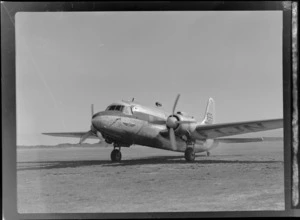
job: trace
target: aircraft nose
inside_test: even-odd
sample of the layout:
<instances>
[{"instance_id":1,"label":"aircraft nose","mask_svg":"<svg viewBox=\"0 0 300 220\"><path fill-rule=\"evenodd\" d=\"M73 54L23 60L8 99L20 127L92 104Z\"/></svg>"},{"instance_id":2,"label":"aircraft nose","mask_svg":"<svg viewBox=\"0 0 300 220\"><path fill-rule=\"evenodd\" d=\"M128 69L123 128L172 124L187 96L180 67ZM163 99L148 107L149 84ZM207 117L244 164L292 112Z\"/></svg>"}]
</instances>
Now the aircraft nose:
<instances>
[{"instance_id":1,"label":"aircraft nose","mask_svg":"<svg viewBox=\"0 0 300 220\"><path fill-rule=\"evenodd\" d=\"M100 113L95 114L92 119L92 126L98 129L98 130L103 129L107 127L107 123L106 122L105 117L102 112L98 112Z\"/></svg>"}]
</instances>

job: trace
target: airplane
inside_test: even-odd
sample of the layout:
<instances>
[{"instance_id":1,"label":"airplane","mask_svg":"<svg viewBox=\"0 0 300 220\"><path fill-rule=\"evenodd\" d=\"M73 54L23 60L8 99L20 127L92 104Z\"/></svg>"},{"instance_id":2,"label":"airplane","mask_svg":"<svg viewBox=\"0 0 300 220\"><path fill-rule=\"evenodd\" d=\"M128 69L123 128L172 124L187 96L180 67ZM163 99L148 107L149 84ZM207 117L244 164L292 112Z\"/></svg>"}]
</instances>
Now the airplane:
<instances>
[{"instance_id":1,"label":"airplane","mask_svg":"<svg viewBox=\"0 0 300 220\"><path fill-rule=\"evenodd\" d=\"M41 133L47 135L65 137L75 137L80 138L79 144L83 143L87 138L96 138L109 144L113 144L114 148L111 153L111 161L116 162L121 161L122 156L121 151L121 147L129 147L135 144L155 148L179 152L184 152L185 159L189 162L194 161L196 153L206 152L208 157L211 150L218 146L219 143L235 143L258 142L267 140L273 138L223 138L229 136L262 131L281 128L283 127L283 119L260 120L228 123L214 123L215 115L215 103L213 99L209 98L207 104L203 121L198 122L193 116L181 111L175 112L180 95L179 93L175 100L171 114L161 109L161 104L156 102L156 106L151 107L140 104L133 100L129 101L118 101L111 104L103 111L97 112L95 115L92 103L91 110L92 117L90 130L86 132L71 132L49 133Z\"/></svg>"}]
</instances>

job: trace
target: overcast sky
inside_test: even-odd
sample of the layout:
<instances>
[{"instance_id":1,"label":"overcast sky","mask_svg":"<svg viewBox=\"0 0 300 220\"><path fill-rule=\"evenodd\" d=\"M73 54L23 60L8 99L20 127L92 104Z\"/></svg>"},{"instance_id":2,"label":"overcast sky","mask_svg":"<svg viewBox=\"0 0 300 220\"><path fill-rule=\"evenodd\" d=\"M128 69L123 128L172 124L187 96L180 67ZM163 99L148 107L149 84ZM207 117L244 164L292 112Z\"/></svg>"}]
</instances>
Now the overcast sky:
<instances>
[{"instance_id":1,"label":"overcast sky","mask_svg":"<svg viewBox=\"0 0 300 220\"><path fill-rule=\"evenodd\" d=\"M43 132L89 131L91 117L90 106L94 102L95 112L103 110L113 101L133 98L144 105L153 105L157 101L161 102L165 110L171 111L176 95L181 94L177 109L187 112L202 120L207 100L210 96L215 99L217 123L276 118L283 118L282 69L282 11L236 11L232 12L210 11L186 11L184 12L18 12L16 16L16 63L17 145L39 144L78 143L77 139L50 137L39 134Z\"/></svg>"}]
</instances>

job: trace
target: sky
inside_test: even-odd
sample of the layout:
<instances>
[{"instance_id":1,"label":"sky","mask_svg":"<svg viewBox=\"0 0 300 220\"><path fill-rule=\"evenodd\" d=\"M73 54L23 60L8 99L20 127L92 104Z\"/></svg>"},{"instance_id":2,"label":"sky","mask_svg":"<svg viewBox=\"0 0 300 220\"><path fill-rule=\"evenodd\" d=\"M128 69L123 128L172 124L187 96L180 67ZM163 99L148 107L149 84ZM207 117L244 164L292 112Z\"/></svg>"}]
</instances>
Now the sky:
<instances>
[{"instance_id":1,"label":"sky","mask_svg":"<svg viewBox=\"0 0 300 220\"><path fill-rule=\"evenodd\" d=\"M219 123L278 118L283 118L282 69L282 11L188 11L136 12L18 12L15 19L16 25L16 81L17 145L28 145L68 143L78 143L78 139L46 136L40 134L44 132L57 132L88 131L91 123L91 104L94 104L95 112L104 110L111 103L118 100L130 100L134 97L139 103L152 106L159 100L165 110L171 112L177 93L181 94L177 109L191 114L198 120L202 120L208 98L212 97L216 103L216 122Z\"/></svg>"}]
</instances>

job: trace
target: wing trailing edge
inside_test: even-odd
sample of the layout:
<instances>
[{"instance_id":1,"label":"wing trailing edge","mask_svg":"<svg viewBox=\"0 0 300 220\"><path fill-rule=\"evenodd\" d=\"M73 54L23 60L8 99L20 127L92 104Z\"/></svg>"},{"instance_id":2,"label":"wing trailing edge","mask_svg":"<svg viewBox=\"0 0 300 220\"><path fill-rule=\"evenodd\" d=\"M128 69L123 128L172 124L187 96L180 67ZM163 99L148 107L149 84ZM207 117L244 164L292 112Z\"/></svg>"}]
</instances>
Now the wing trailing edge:
<instances>
[{"instance_id":1,"label":"wing trailing edge","mask_svg":"<svg viewBox=\"0 0 300 220\"><path fill-rule=\"evenodd\" d=\"M283 127L283 119L270 119L272 120L267 120L247 121L243 122L225 123L216 124L204 125L198 125L195 130L192 134L196 139L213 139L221 137L236 135L249 133L269 130L281 128Z\"/></svg>"},{"instance_id":2,"label":"wing trailing edge","mask_svg":"<svg viewBox=\"0 0 300 220\"><path fill-rule=\"evenodd\" d=\"M284 139L281 137L261 137L257 138L218 138L213 140L216 141L220 143L241 143L258 142L270 142L277 141L281 141Z\"/></svg>"}]
</instances>

